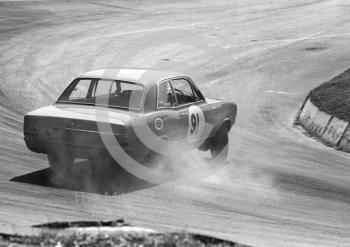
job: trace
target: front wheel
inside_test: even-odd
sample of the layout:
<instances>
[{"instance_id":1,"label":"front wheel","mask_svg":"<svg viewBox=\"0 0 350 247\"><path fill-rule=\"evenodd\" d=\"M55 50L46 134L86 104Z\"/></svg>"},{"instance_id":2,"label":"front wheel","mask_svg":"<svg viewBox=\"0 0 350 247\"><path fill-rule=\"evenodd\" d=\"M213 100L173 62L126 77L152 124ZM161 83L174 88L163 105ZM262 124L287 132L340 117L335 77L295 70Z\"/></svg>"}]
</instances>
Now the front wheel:
<instances>
[{"instance_id":1,"label":"front wheel","mask_svg":"<svg viewBox=\"0 0 350 247\"><path fill-rule=\"evenodd\" d=\"M210 146L210 151L212 158L217 159L221 161L225 161L227 159L228 151L228 131L226 127L224 126L222 126L217 132L213 139L212 140Z\"/></svg>"}]
</instances>

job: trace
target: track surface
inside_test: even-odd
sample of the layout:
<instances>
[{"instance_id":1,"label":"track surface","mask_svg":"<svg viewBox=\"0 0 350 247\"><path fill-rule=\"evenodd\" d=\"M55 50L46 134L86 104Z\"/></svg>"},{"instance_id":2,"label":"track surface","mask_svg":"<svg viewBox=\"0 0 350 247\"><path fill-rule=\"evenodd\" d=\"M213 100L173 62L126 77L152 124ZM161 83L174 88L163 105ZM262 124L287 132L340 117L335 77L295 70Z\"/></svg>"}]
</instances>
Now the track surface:
<instances>
[{"instance_id":1,"label":"track surface","mask_svg":"<svg viewBox=\"0 0 350 247\"><path fill-rule=\"evenodd\" d=\"M29 232L29 225L60 220L110 219L122 217L132 224L163 230L190 230L257 246L350 246L350 156L327 147L305 136L292 126L293 118L299 106L310 89L349 68L350 22L350 5L340 1L266 1L215 1L175 1L112 1L70 1L58 3L54 1L0 1L0 109L1 113L0 166L0 232ZM125 174L112 182L101 181L93 174L77 177L69 183L52 182L45 156L34 154L26 149L22 135L22 118L27 111L52 103L71 80L82 72L98 68L121 66L126 64L132 66L177 68L188 72L195 77L203 73L205 78L196 80L205 95L236 100L239 109L237 122L230 134L230 150L228 166L206 179L178 184L170 184L154 186ZM102 195L105 188L114 193L124 193L117 196ZM198 162L204 161L207 154L198 153Z\"/></svg>"}]
</instances>

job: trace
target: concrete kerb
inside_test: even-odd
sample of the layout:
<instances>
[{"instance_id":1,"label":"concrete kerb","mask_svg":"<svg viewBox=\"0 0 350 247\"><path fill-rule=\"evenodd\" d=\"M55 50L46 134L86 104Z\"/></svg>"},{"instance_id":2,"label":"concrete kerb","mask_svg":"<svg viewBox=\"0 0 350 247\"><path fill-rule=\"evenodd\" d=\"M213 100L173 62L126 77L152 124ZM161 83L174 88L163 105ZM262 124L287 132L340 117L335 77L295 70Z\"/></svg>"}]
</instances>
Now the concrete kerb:
<instances>
[{"instance_id":1,"label":"concrete kerb","mask_svg":"<svg viewBox=\"0 0 350 247\"><path fill-rule=\"evenodd\" d=\"M294 124L299 125L305 129L309 135L316 137L325 144L327 145L343 151L350 152L350 123L329 114L320 110L312 101L309 93L299 110L295 119Z\"/></svg>"}]
</instances>

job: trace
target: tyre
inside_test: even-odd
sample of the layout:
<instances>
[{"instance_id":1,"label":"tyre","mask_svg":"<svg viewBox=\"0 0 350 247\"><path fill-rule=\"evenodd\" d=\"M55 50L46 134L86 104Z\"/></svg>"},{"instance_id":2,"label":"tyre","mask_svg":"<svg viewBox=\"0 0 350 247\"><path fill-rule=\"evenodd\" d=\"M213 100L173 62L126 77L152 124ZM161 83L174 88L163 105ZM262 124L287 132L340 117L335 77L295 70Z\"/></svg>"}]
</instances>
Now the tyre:
<instances>
[{"instance_id":1,"label":"tyre","mask_svg":"<svg viewBox=\"0 0 350 247\"><path fill-rule=\"evenodd\" d=\"M51 168L54 173L69 173L71 170L73 164L74 158L72 154L68 150L62 149L58 149L60 150L50 151L47 155L49 163L49 164Z\"/></svg>"},{"instance_id":2,"label":"tyre","mask_svg":"<svg viewBox=\"0 0 350 247\"><path fill-rule=\"evenodd\" d=\"M167 169L171 168L171 167L173 163L171 157L167 156L168 155L158 153L154 151L149 151L149 153L141 163L140 161L140 163L149 168L152 168L162 166Z\"/></svg>"},{"instance_id":3,"label":"tyre","mask_svg":"<svg viewBox=\"0 0 350 247\"><path fill-rule=\"evenodd\" d=\"M224 126L222 126L217 132L213 139L212 140L210 146L210 152L212 157L221 161L225 161L227 159L228 151L228 131L226 127Z\"/></svg>"},{"instance_id":4,"label":"tyre","mask_svg":"<svg viewBox=\"0 0 350 247\"><path fill-rule=\"evenodd\" d=\"M114 159L109 154L105 154L105 156L97 156L89 158L91 166L91 171L96 174L100 172L104 172L107 171L117 165L118 165Z\"/></svg>"}]
</instances>

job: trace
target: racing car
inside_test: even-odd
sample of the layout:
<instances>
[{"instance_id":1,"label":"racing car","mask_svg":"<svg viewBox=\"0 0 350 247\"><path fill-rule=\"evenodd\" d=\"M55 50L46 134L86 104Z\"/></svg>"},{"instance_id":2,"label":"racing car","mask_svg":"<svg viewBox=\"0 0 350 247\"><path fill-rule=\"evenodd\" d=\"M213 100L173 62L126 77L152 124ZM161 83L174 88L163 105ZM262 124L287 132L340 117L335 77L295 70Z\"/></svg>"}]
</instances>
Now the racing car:
<instances>
[{"instance_id":1,"label":"racing car","mask_svg":"<svg viewBox=\"0 0 350 247\"><path fill-rule=\"evenodd\" d=\"M129 156L141 162L150 155L158 154L159 147L164 148L172 143L187 148L196 148L203 151L210 151L212 157L225 160L228 153L228 133L235 122L237 107L234 102L217 99L205 98L192 79L188 76L178 72L153 69L131 68L115 68L111 69L101 69L88 72L73 80L54 104L27 113L24 117L24 139L28 148L34 152L47 154L49 163L52 168L70 167L76 158L97 160L110 154L110 150L103 138L107 136L115 138L116 142ZM152 141L144 142L143 130L148 133L145 138ZM103 128L100 124L107 124L109 128ZM158 149L152 146L158 142Z\"/></svg>"}]
</instances>

